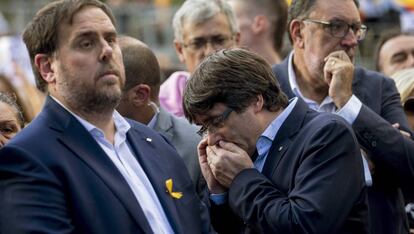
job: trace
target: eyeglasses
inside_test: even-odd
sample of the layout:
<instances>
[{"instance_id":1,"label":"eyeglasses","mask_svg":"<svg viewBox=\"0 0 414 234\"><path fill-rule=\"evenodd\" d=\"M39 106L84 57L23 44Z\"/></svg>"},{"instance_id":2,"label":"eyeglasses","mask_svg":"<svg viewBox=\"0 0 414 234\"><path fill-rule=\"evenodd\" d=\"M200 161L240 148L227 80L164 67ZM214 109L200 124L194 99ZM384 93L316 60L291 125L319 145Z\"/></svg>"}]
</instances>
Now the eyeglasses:
<instances>
[{"instance_id":1,"label":"eyeglasses","mask_svg":"<svg viewBox=\"0 0 414 234\"><path fill-rule=\"evenodd\" d=\"M186 44L187 43L182 43L183 47L188 49L194 52L197 52L201 50L206 48L207 44L210 44L215 50L223 48L228 46L229 45L231 40L233 40L233 36L216 35L208 38L197 38L193 40Z\"/></svg>"},{"instance_id":2,"label":"eyeglasses","mask_svg":"<svg viewBox=\"0 0 414 234\"><path fill-rule=\"evenodd\" d=\"M351 28L357 38L358 41L362 41L365 38L368 27L365 25L358 23L353 24L349 24L343 21L339 20L337 20L330 22L319 20L309 19L305 19L304 22L309 22L321 24L323 25L326 30L327 28L329 32L333 37L340 38L344 38L348 33L350 28Z\"/></svg>"},{"instance_id":3,"label":"eyeglasses","mask_svg":"<svg viewBox=\"0 0 414 234\"><path fill-rule=\"evenodd\" d=\"M215 130L224 126L224 121L228 118L232 111L235 111L231 108L227 107L227 108L222 114L218 116L213 118L201 127L199 131L197 131L197 134L203 137L204 136L208 133L207 132L213 133Z\"/></svg>"}]
</instances>

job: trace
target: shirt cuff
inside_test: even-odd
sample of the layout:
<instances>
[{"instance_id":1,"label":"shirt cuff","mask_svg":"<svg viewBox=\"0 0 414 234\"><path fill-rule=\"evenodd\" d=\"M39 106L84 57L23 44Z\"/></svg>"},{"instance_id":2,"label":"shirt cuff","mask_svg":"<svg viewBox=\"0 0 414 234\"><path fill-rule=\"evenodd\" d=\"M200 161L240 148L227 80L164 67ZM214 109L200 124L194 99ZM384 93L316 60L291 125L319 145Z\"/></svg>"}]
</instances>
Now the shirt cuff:
<instances>
[{"instance_id":1,"label":"shirt cuff","mask_svg":"<svg viewBox=\"0 0 414 234\"><path fill-rule=\"evenodd\" d=\"M352 95L352 96L346 104L339 110L335 113L342 117L351 125L353 124L359 113L362 107L362 102L354 95Z\"/></svg>"},{"instance_id":2,"label":"shirt cuff","mask_svg":"<svg viewBox=\"0 0 414 234\"><path fill-rule=\"evenodd\" d=\"M225 204L227 201L227 193L222 193L220 194L210 194L210 200L213 201L214 204L219 205Z\"/></svg>"}]
</instances>

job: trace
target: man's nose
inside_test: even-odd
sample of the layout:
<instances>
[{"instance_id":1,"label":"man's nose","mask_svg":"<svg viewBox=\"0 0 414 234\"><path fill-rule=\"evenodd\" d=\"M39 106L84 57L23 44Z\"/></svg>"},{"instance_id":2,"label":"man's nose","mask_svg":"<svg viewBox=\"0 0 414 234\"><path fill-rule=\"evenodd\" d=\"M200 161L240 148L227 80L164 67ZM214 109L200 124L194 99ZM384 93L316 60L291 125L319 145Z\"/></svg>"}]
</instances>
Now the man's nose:
<instances>
[{"instance_id":1,"label":"man's nose","mask_svg":"<svg viewBox=\"0 0 414 234\"><path fill-rule=\"evenodd\" d=\"M110 60L113 54L113 49L111 45L105 40L103 40L102 43L102 49L100 56L100 60L105 62Z\"/></svg>"},{"instance_id":2,"label":"man's nose","mask_svg":"<svg viewBox=\"0 0 414 234\"><path fill-rule=\"evenodd\" d=\"M341 41L341 45L348 47L354 47L358 45L358 39L355 31L351 28L350 27L347 33Z\"/></svg>"},{"instance_id":3,"label":"man's nose","mask_svg":"<svg viewBox=\"0 0 414 234\"><path fill-rule=\"evenodd\" d=\"M216 132L212 132L208 131L206 137L207 138L207 142L209 146L216 145L221 139L220 135Z\"/></svg>"}]
</instances>

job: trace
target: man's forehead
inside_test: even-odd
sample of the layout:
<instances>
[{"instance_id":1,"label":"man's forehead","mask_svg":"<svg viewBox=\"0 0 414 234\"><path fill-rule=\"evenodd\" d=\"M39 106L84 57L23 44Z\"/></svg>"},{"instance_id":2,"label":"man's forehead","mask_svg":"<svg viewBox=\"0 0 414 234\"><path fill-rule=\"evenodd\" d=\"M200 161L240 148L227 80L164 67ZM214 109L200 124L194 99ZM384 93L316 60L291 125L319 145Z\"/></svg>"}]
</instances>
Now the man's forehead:
<instances>
[{"instance_id":1,"label":"man's forehead","mask_svg":"<svg viewBox=\"0 0 414 234\"><path fill-rule=\"evenodd\" d=\"M230 24L228 21L227 17L222 13L218 13L212 17L202 22L194 22L188 21L183 24L183 28L182 32L183 34L183 38L210 37L208 36L217 35L228 35L232 33L231 31ZM212 24L213 22L221 25L215 25L220 27L211 28L208 24ZM206 26L208 25L209 29L208 31L201 29Z\"/></svg>"},{"instance_id":2,"label":"man's forehead","mask_svg":"<svg viewBox=\"0 0 414 234\"><path fill-rule=\"evenodd\" d=\"M75 13L74 14L71 21L63 22L59 25L59 37L69 39L70 36L75 37L82 35L90 34L97 31L98 29L105 31L109 33L116 33L116 29L112 22L110 17L101 9L97 7L93 6L85 6Z\"/></svg>"},{"instance_id":3,"label":"man's forehead","mask_svg":"<svg viewBox=\"0 0 414 234\"><path fill-rule=\"evenodd\" d=\"M322 0L318 0L315 4L311 9L309 16L309 18L314 18L326 20L342 20L351 23L360 22L360 15L358 9L353 0L348 0L342 1L336 0L328 1Z\"/></svg>"}]
</instances>

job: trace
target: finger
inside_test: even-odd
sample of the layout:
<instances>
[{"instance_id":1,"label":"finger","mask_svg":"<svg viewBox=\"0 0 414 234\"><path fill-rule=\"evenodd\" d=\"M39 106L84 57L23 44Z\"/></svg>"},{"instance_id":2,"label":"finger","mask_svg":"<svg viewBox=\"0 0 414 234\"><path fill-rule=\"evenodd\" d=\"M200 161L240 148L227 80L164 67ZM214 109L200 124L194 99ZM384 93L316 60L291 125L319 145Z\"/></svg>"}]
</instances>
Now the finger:
<instances>
[{"instance_id":1,"label":"finger","mask_svg":"<svg viewBox=\"0 0 414 234\"><path fill-rule=\"evenodd\" d=\"M206 160L207 155L206 150L207 145L207 141L208 140L204 139L202 140L201 140L197 147L198 151L199 160L200 164L205 163L207 162L207 158Z\"/></svg>"},{"instance_id":2,"label":"finger","mask_svg":"<svg viewBox=\"0 0 414 234\"><path fill-rule=\"evenodd\" d=\"M395 123L391 125L393 126L393 127L397 129L399 129L400 126L399 123Z\"/></svg>"},{"instance_id":3,"label":"finger","mask_svg":"<svg viewBox=\"0 0 414 234\"><path fill-rule=\"evenodd\" d=\"M400 129L400 133L405 137L410 138L411 136L411 134L405 131L401 130Z\"/></svg>"},{"instance_id":4,"label":"finger","mask_svg":"<svg viewBox=\"0 0 414 234\"><path fill-rule=\"evenodd\" d=\"M223 149L229 151L233 153L240 153L245 152L244 150L235 144L231 142L227 142L222 140L219 141L219 146Z\"/></svg>"},{"instance_id":5,"label":"finger","mask_svg":"<svg viewBox=\"0 0 414 234\"><path fill-rule=\"evenodd\" d=\"M344 61L351 62L351 60L347 53L343 50L339 50L341 51L335 51L329 54L325 59L329 58L330 57L338 58L339 60Z\"/></svg>"}]
</instances>

